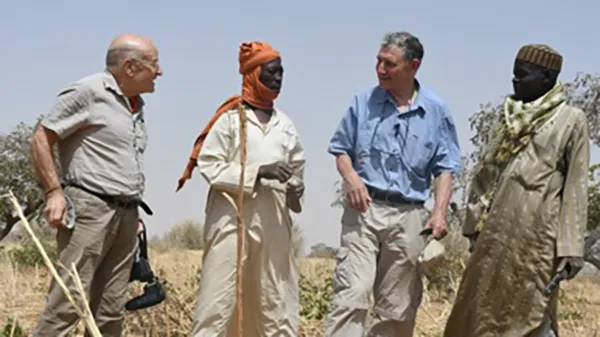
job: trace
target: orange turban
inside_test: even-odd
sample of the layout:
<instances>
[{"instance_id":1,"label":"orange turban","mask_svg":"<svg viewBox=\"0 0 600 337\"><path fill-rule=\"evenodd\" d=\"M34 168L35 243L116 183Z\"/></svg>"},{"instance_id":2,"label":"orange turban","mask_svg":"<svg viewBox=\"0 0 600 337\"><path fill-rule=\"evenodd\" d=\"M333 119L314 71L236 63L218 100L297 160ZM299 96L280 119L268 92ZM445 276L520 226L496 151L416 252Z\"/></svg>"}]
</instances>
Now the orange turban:
<instances>
[{"instance_id":1,"label":"orange turban","mask_svg":"<svg viewBox=\"0 0 600 337\"><path fill-rule=\"evenodd\" d=\"M254 41L241 44L238 57L239 63L239 71L242 76L242 92L241 96L237 95L232 96L219 107L215 113L196 140L190 158L183 174L178 181L177 191L182 188L186 180L190 179L193 171L197 164L198 155L205 139L213 125L223 113L237 107L244 101L254 107L261 109L272 109L273 105L273 101L277 98L278 93L271 90L261 83L259 79L263 64L270 62L280 57L280 53L268 44L264 42Z\"/></svg>"}]
</instances>

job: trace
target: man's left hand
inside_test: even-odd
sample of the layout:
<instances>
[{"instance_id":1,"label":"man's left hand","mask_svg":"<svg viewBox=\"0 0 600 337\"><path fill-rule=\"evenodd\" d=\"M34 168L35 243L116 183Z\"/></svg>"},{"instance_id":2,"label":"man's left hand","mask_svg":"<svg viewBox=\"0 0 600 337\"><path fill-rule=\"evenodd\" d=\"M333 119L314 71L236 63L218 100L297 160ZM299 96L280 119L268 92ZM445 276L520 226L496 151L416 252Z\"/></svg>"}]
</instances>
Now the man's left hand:
<instances>
[{"instance_id":1,"label":"man's left hand","mask_svg":"<svg viewBox=\"0 0 600 337\"><path fill-rule=\"evenodd\" d=\"M286 194L287 204L290 209L294 212L299 213L302 209L301 205L300 200L304 192L304 185L301 181L297 183L288 183L287 185Z\"/></svg>"},{"instance_id":2,"label":"man's left hand","mask_svg":"<svg viewBox=\"0 0 600 337\"><path fill-rule=\"evenodd\" d=\"M288 195L288 197L293 197L298 199L303 195L305 188L304 184L300 181L299 184L295 184L289 183L288 182L286 191Z\"/></svg>"},{"instance_id":3,"label":"man's left hand","mask_svg":"<svg viewBox=\"0 0 600 337\"><path fill-rule=\"evenodd\" d=\"M583 257L562 257L559 262L558 269L559 272L564 269L567 273L566 275L566 279L569 280L573 278L583 269L584 265L584 261Z\"/></svg>"},{"instance_id":4,"label":"man's left hand","mask_svg":"<svg viewBox=\"0 0 600 337\"><path fill-rule=\"evenodd\" d=\"M426 223L425 228L431 228L433 231L433 235L434 239L439 240L443 239L447 235L448 231L445 222L445 217L441 214L437 213L433 213L433 214Z\"/></svg>"}]
</instances>

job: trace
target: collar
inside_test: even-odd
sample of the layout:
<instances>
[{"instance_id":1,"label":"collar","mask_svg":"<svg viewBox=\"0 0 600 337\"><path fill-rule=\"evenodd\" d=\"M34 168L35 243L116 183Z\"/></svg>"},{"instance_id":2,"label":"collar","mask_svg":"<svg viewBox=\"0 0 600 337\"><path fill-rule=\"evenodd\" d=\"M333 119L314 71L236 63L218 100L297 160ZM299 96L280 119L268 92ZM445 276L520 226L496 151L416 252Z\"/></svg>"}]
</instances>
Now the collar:
<instances>
[{"instance_id":1,"label":"collar","mask_svg":"<svg viewBox=\"0 0 600 337\"><path fill-rule=\"evenodd\" d=\"M124 95L115 78L113 74L108 71L105 71L104 74L103 82L105 89L112 91L126 100L129 107L131 107L131 102L129 98ZM145 100L139 95L135 98L136 102L136 107L137 107L136 111L141 111L141 110L145 104Z\"/></svg>"},{"instance_id":2,"label":"collar","mask_svg":"<svg viewBox=\"0 0 600 337\"><path fill-rule=\"evenodd\" d=\"M426 89L422 87L417 79L415 79L414 82L416 93L413 97L413 101L410 107L410 110L415 110L419 108L425 110L425 96L423 92ZM398 105L389 91L378 86L377 86L374 99L377 104L383 104L387 101L395 107Z\"/></svg>"},{"instance_id":3,"label":"collar","mask_svg":"<svg viewBox=\"0 0 600 337\"><path fill-rule=\"evenodd\" d=\"M267 125L265 126L266 130L270 130L273 127L279 124L280 120L279 112L277 108L274 107L273 110L271 117ZM247 105L245 105L247 116L246 114L247 120L260 127L261 128L263 128L263 126L258 119L255 114L253 108Z\"/></svg>"}]
</instances>

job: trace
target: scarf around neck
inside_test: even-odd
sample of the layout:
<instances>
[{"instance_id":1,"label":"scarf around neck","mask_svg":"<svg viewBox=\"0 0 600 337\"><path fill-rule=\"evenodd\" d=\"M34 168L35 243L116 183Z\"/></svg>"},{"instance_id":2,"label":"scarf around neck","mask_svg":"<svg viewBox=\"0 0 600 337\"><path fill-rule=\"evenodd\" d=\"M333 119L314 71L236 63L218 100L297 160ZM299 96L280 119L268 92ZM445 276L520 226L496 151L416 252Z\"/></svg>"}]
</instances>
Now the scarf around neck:
<instances>
[{"instance_id":1,"label":"scarf around neck","mask_svg":"<svg viewBox=\"0 0 600 337\"><path fill-rule=\"evenodd\" d=\"M476 231L481 231L487 219L487 215L495 194L500 176L508 163L528 145L538 129L558 111L557 107L566 102L567 98L562 85L558 80L554 87L541 97L531 102L525 103L508 96L505 102L501 113L492 134L491 142L485 155L482 165L488 166L488 170L492 172L493 183L483 196L485 205L479 221L476 226Z\"/></svg>"}]
</instances>

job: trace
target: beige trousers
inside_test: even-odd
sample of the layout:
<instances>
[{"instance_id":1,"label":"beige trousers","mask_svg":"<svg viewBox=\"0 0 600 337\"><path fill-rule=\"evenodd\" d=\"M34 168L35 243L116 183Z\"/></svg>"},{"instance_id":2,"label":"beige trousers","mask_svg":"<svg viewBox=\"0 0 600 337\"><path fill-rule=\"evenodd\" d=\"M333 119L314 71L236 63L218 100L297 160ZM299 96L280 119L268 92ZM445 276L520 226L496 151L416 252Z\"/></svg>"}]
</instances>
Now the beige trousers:
<instances>
[{"instance_id":1,"label":"beige trousers","mask_svg":"<svg viewBox=\"0 0 600 337\"><path fill-rule=\"evenodd\" d=\"M59 262L68 268L74 263L82 282L84 289L88 294L92 313L103 337L118 337L122 335L126 298L126 292L133 262L133 256L137 238L136 234L138 214L138 209L129 209L113 208L98 198L74 187L65 187L65 193L72 199L77 218L73 230L61 229L57 231ZM45 308L32 335L34 337L66 337L79 321L77 313L60 288L53 279L51 284ZM84 308L73 280L62 267L57 267L60 276L78 302L79 308Z\"/></svg>"},{"instance_id":2,"label":"beige trousers","mask_svg":"<svg viewBox=\"0 0 600 337\"><path fill-rule=\"evenodd\" d=\"M260 188L257 198L245 204L247 230L245 251L243 259L243 337L297 337L299 326L299 302L298 271L292 243L291 221L282 200L277 200L279 196ZM209 195L205 228L205 248L199 288L198 303L190 337L236 337L236 304L237 225L232 206L217 192Z\"/></svg>"},{"instance_id":3,"label":"beige trousers","mask_svg":"<svg viewBox=\"0 0 600 337\"><path fill-rule=\"evenodd\" d=\"M412 337L417 310L422 300L422 270L417 258L426 246L425 238L419 234L426 222L426 209L421 205L395 205L373 200L369 208L364 214L349 207L345 209L342 218L341 244L336 257L337 261L334 273L334 295L325 327L325 337L362 337L368 312L371 292L374 296L374 315L366 337Z\"/></svg>"}]
</instances>

